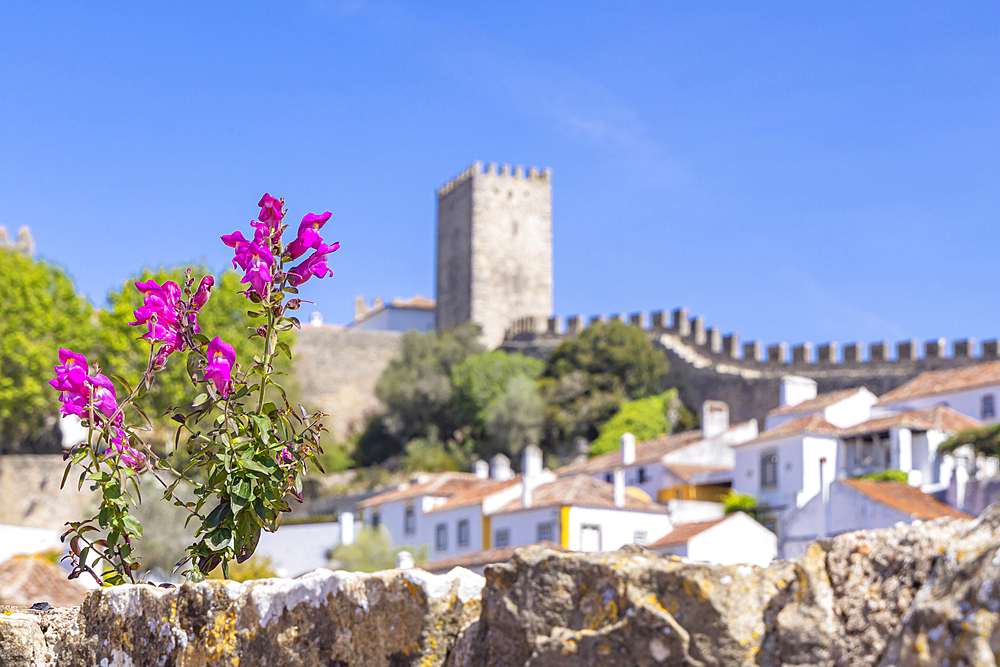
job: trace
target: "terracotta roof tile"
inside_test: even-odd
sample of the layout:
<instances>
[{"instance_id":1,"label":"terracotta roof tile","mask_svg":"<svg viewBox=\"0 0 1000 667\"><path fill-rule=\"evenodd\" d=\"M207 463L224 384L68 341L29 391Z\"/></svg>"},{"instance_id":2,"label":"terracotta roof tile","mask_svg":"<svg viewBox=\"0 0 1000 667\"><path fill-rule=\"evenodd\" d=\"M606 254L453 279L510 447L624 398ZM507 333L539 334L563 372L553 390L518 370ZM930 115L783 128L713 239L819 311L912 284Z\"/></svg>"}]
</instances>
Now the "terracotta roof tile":
<instances>
[{"instance_id":1,"label":"terracotta roof tile","mask_svg":"<svg viewBox=\"0 0 1000 667\"><path fill-rule=\"evenodd\" d=\"M445 497L451 497L482 481L477 478L472 473L444 472L444 473L431 473L431 479L422 483L414 483L366 499L358 503L358 508L363 508L422 495Z\"/></svg>"},{"instance_id":2,"label":"terracotta roof tile","mask_svg":"<svg viewBox=\"0 0 1000 667\"><path fill-rule=\"evenodd\" d=\"M853 489L876 502L906 514L916 520L929 520L943 517L974 518L937 500L933 497L904 482L878 481L859 479L840 479L836 481Z\"/></svg>"},{"instance_id":3,"label":"terracotta roof tile","mask_svg":"<svg viewBox=\"0 0 1000 667\"><path fill-rule=\"evenodd\" d=\"M644 465L658 461L666 454L703 440L701 430L695 430L669 435L665 434L653 439L636 443L636 460L634 465ZM595 474L612 470L621 465L621 452L619 448L615 450L593 457L582 463L567 465L555 471L559 476L578 474Z\"/></svg>"},{"instance_id":4,"label":"terracotta roof tile","mask_svg":"<svg viewBox=\"0 0 1000 667\"><path fill-rule=\"evenodd\" d=\"M869 420L847 428L839 428L825 421L819 413L807 415L781 424L760 434L757 439L744 444L751 444L772 439L800 434L817 434L838 437L849 437L885 431L894 426L899 426L921 431L932 429L955 432L981 426L981 422L958 412L946 406L940 405L929 409L909 411Z\"/></svg>"},{"instance_id":5,"label":"terracotta roof tile","mask_svg":"<svg viewBox=\"0 0 1000 667\"><path fill-rule=\"evenodd\" d=\"M956 432L966 429L979 427L983 424L974 418L961 414L947 406L939 405L929 409L905 412L885 417L873 419L841 430L841 437L851 437L865 434L882 432L896 426L904 427L919 431L925 431L931 429Z\"/></svg>"},{"instance_id":6,"label":"terracotta roof tile","mask_svg":"<svg viewBox=\"0 0 1000 667\"><path fill-rule=\"evenodd\" d=\"M1000 360L995 361L982 362L958 368L924 372L908 382L880 397L880 404L895 402L995 384L1000 384Z\"/></svg>"},{"instance_id":7,"label":"terracotta roof tile","mask_svg":"<svg viewBox=\"0 0 1000 667\"><path fill-rule=\"evenodd\" d=\"M417 295L409 299L394 298L391 305L394 308L410 308L430 310L435 308L436 304L435 300L424 297L421 295Z\"/></svg>"},{"instance_id":8,"label":"terracotta roof tile","mask_svg":"<svg viewBox=\"0 0 1000 667\"><path fill-rule=\"evenodd\" d=\"M770 411L766 414L771 415L792 414L802 412L813 412L822 410L861 391L864 388L853 388L849 389L841 390L819 394L816 398L794 405L789 405L781 406Z\"/></svg>"},{"instance_id":9,"label":"terracotta roof tile","mask_svg":"<svg viewBox=\"0 0 1000 667\"><path fill-rule=\"evenodd\" d=\"M682 464L667 464L665 467L673 473L685 481L690 482L693 477L700 474L722 472L730 471L734 468L731 466L710 466Z\"/></svg>"},{"instance_id":10,"label":"terracotta roof tile","mask_svg":"<svg viewBox=\"0 0 1000 667\"><path fill-rule=\"evenodd\" d=\"M488 496L492 494L520 483L521 476L519 475L512 480L484 480L459 492L443 503L426 512L431 513L479 503Z\"/></svg>"},{"instance_id":11,"label":"terracotta roof tile","mask_svg":"<svg viewBox=\"0 0 1000 667\"><path fill-rule=\"evenodd\" d=\"M77 582L67 579L68 574L58 566L42 557L33 555L17 555L0 564L0 604L28 606L38 602L48 602L54 606L76 606L81 604L87 590Z\"/></svg>"},{"instance_id":12,"label":"terracotta roof tile","mask_svg":"<svg viewBox=\"0 0 1000 667\"><path fill-rule=\"evenodd\" d=\"M518 547L496 547L489 549L437 560L420 565L419 568L432 573L445 573L456 567L470 568L509 560L514 554L516 550L524 546ZM550 542L542 541L538 546L559 551L566 551L557 544Z\"/></svg>"},{"instance_id":13,"label":"terracotta roof tile","mask_svg":"<svg viewBox=\"0 0 1000 667\"><path fill-rule=\"evenodd\" d=\"M597 480L585 474L580 474L570 477L562 477L553 482L536 487L532 492L532 509L566 505L597 508L615 508L613 494L613 484ZM625 505L622 510L656 513L667 513L667 508L637 494L626 489ZM522 499L518 498L500 508L497 513L507 513L523 510Z\"/></svg>"},{"instance_id":14,"label":"terracotta roof tile","mask_svg":"<svg viewBox=\"0 0 1000 667\"><path fill-rule=\"evenodd\" d=\"M684 524L678 526L671 532L659 540L647 547L652 550L659 548L678 545L685 544L695 536L725 521L730 516L726 516L719 519L709 521Z\"/></svg>"}]
</instances>

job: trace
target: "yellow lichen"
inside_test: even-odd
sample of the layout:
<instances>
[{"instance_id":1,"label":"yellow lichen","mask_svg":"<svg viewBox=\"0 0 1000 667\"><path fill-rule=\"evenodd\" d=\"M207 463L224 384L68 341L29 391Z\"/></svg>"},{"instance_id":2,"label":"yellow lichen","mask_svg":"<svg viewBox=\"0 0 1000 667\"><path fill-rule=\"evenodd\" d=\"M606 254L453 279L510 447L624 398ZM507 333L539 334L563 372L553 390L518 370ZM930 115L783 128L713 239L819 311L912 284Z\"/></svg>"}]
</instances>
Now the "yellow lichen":
<instances>
[{"instance_id":1,"label":"yellow lichen","mask_svg":"<svg viewBox=\"0 0 1000 667\"><path fill-rule=\"evenodd\" d=\"M239 657L237 649L238 632L236 626L235 612L231 610L225 613L221 613L216 616L211 626L206 626L203 630L204 641L206 652L206 662L222 661L223 657L228 657L230 664L234 667L239 666Z\"/></svg>"}]
</instances>

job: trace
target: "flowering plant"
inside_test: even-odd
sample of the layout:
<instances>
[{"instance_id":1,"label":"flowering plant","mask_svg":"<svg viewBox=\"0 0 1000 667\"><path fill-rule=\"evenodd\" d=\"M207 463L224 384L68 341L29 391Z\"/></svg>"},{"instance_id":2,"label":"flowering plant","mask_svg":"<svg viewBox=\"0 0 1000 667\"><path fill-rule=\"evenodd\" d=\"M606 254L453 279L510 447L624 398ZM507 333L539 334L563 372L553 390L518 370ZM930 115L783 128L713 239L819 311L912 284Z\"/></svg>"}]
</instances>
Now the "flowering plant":
<instances>
[{"instance_id":1,"label":"flowering plant","mask_svg":"<svg viewBox=\"0 0 1000 667\"><path fill-rule=\"evenodd\" d=\"M195 541L174 570L187 566L183 574L198 577L221 565L227 578L229 561L243 562L253 554L262 530L276 531L283 512L290 511L286 497L301 499L302 478L310 461L318 468L323 415L290 406L273 365L279 352L291 358L291 350L277 335L300 324L289 312L299 308L298 287L309 279L333 275L325 260L340 244L327 245L318 233L332 214L306 214L294 239L284 246L284 201L264 194L251 241L239 231L221 238L234 252L233 264L244 271L245 296L253 305L247 315L261 324L250 329L250 339L259 339L263 350L245 367L237 361L233 346L216 336L210 340L198 327L198 313L210 298L215 280L205 275L196 287L190 269L183 287L171 281L135 283L144 300L131 325L145 328L141 337L150 345L146 369L134 387L122 377L102 374L97 364L89 365L86 356L61 348L51 385L60 392L61 415L77 414L88 429L88 441L65 453L68 460L63 485L74 465L82 467L77 487L90 480L92 490L101 490L99 512L86 520L69 523L63 539L70 538L71 579L87 572L103 585L134 582L140 565L134 550L135 540L142 537L142 525L129 511L141 502L138 480L145 474L154 477L164 488L163 499L183 508L196 523ZM153 426L136 402L154 383L157 373L181 353L186 353L186 370L198 392L188 407L168 410L177 427L173 450L184 446L189 459L181 467L156 454L140 434ZM185 480L193 485L196 500L184 501L174 491ZM119 402L118 388L127 395ZM286 268L310 252L306 259Z\"/></svg>"}]
</instances>

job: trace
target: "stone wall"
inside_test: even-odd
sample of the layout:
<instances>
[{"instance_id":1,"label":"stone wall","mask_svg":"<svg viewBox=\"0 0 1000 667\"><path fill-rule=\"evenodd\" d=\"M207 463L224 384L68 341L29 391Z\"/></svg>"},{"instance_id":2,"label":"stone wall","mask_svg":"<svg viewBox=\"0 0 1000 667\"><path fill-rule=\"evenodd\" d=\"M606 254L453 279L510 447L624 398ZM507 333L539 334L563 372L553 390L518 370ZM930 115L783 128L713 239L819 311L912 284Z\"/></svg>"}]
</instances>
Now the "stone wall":
<instances>
[{"instance_id":1,"label":"stone wall","mask_svg":"<svg viewBox=\"0 0 1000 667\"><path fill-rule=\"evenodd\" d=\"M636 313L629 315L559 318L519 318L509 323L501 348L544 358L562 341L575 336L594 320L618 320L643 329L651 340L664 349L671 364L671 371L664 383L664 387L678 387L683 403L695 409L705 400L723 400L729 404L731 420L735 422L756 418L762 424L767 411L778 406L780 378L785 375L800 375L816 380L819 392L864 386L877 395L886 393L925 371L956 367L999 358L997 340L984 341L978 353L975 340L960 340L952 343L950 357L945 339L926 341L922 350L915 340L900 341L893 347L884 342L840 346L834 342L816 346L808 342L792 346L782 343L764 346L758 340L741 345L737 333L723 335L717 327L707 327L702 317L690 317L684 308L670 312Z\"/></svg>"},{"instance_id":2,"label":"stone wall","mask_svg":"<svg viewBox=\"0 0 1000 667\"><path fill-rule=\"evenodd\" d=\"M0 455L0 524L4 524L56 530L62 530L66 521L76 521L92 513L96 508L97 501L95 495L89 491L89 483L85 483L82 491L77 490L79 471L71 472L64 489L59 488L66 464L61 455Z\"/></svg>"},{"instance_id":3,"label":"stone wall","mask_svg":"<svg viewBox=\"0 0 1000 667\"><path fill-rule=\"evenodd\" d=\"M883 530L849 533L811 544L802 558L764 566L715 566L659 556L634 545L618 552L575 554L534 547L520 548L508 562L487 566L484 578L458 568L440 577L415 569L363 574L319 570L294 580L264 580L247 583L209 581L168 590L148 585L119 586L89 593L82 607L41 611L0 608L0 664L9 667L100 665L115 666L273 665L322 666L564 667L597 665L680 666L790 666L858 667L926 665L997 665L1000 640L1000 508L993 506L978 520L944 519Z\"/></svg>"},{"instance_id":4,"label":"stone wall","mask_svg":"<svg viewBox=\"0 0 1000 667\"><path fill-rule=\"evenodd\" d=\"M379 411L381 406L374 392L375 384L384 369L401 348L403 333L390 331L353 331L339 328L304 326L296 335L293 370L295 382L303 403L311 408L321 410L328 415L324 421L333 439L342 440L363 429L368 418Z\"/></svg>"}]
</instances>

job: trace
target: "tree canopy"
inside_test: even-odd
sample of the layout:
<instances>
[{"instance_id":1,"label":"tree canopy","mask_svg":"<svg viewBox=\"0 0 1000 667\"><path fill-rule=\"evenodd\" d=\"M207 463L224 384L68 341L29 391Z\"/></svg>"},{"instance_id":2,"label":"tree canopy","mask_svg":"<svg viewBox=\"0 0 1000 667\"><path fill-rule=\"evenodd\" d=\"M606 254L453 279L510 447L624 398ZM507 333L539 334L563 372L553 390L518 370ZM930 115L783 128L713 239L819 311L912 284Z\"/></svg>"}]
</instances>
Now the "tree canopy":
<instances>
[{"instance_id":1,"label":"tree canopy","mask_svg":"<svg viewBox=\"0 0 1000 667\"><path fill-rule=\"evenodd\" d=\"M590 455L594 456L618 449L622 434L627 432L631 433L640 441L654 438L662 434L685 430L693 425L694 418L679 400L676 388L656 395L624 402L616 414L601 426L599 435L591 446Z\"/></svg>"},{"instance_id":2,"label":"tree canopy","mask_svg":"<svg viewBox=\"0 0 1000 667\"><path fill-rule=\"evenodd\" d=\"M949 453L963 446L971 446L976 452L985 456L1000 457L1000 422L978 428L963 430L947 440L939 447L939 451Z\"/></svg>"},{"instance_id":3,"label":"tree canopy","mask_svg":"<svg viewBox=\"0 0 1000 667\"><path fill-rule=\"evenodd\" d=\"M596 322L587 327L577 338L564 341L552 352L540 383L542 394L546 402L546 422L547 438L552 446L566 445L579 436L591 441L598 436L600 427L618 411L623 402L655 395L661 391L661 379L670 368L664 352L652 343L641 329L616 321L611 323Z\"/></svg>"},{"instance_id":4,"label":"tree canopy","mask_svg":"<svg viewBox=\"0 0 1000 667\"><path fill-rule=\"evenodd\" d=\"M30 436L49 425L45 422L55 417L59 407L58 394L48 383L61 346L87 355L93 351L96 329L92 321L92 309L87 300L76 294L72 281L63 270L43 261L36 261L11 249L0 248L0 444Z\"/></svg>"}]
</instances>

